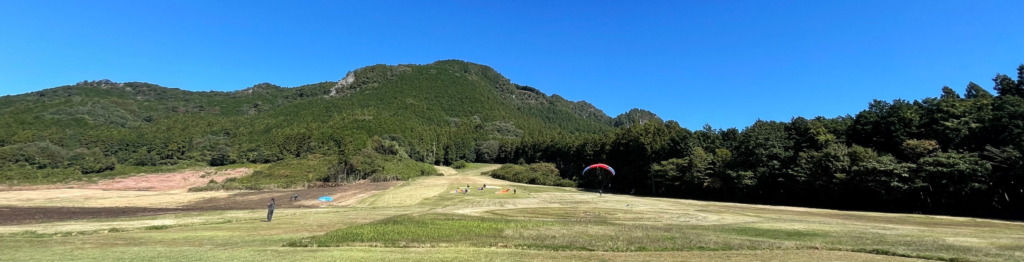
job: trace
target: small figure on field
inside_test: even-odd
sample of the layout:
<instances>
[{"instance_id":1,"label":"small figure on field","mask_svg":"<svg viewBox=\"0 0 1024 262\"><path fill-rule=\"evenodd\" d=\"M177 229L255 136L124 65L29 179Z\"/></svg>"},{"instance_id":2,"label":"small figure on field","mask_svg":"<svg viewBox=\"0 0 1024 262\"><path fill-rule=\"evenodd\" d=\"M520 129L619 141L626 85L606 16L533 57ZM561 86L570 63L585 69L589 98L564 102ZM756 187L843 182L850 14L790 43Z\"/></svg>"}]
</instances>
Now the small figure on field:
<instances>
[{"instance_id":1,"label":"small figure on field","mask_svg":"<svg viewBox=\"0 0 1024 262\"><path fill-rule=\"evenodd\" d=\"M290 197L290 199L288 200L293 201L298 199L298 194L293 195L295 196Z\"/></svg>"},{"instance_id":2,"label":"small figure on field","mask_svg":"<svg viewBox=\"0 0 1024 262\"><path fill-rule=\"evenodd\" d=\"M274 198L272 198L268 205L267 222L271 222L273 213L276 205Z\"/></svg>"},{"instance_id":3,"label":"small figure on field","mask_svg":"<svg viewBox=\"0 0 1024 262\"><path fill-rule=\"evenodd\" d=\"M513 188L513 194L516 194L516 190L517 189Z\"/></svg>"}]
</instances>

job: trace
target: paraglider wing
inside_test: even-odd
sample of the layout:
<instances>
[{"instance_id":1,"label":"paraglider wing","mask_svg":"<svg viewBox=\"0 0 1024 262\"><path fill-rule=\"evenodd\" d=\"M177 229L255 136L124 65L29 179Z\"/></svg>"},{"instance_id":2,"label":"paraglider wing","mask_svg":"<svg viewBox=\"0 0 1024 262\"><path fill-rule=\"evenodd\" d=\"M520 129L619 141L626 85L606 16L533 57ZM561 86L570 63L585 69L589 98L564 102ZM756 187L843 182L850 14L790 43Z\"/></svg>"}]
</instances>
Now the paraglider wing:
<instances>
[{"instance_id":1,"label":"paraglider wing","mask_svg":"<svg viewBox=\"0 0 1024 262\"><path fill-rule=\"evenodd\" d=\"M590 166L589 166L583 170L584 175L589 169L594 168L602 168L607 170L613 175L615 175L615 172L613 168L605 164L594 164Z\"/></svg>"}]
</instances>

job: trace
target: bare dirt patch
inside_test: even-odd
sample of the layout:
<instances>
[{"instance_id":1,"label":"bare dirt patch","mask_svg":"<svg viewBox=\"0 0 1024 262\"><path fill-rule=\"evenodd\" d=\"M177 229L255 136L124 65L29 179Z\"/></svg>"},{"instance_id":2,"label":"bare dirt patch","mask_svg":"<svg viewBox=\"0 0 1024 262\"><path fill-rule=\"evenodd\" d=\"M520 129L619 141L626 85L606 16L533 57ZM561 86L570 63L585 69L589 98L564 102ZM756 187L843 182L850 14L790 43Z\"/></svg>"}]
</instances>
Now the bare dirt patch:
<instances>
[{"instance_id":1,"label":"bare dirt patch","mask_svg":"<svg viewBox=\"0 0 1024 262\"><path fill-rule=\"evenodd\" d=\"M173 208L153 208L131 207L0 207L0 225L11 225L66 220L120 217L145 216L167 214L181 212L183 209Z\"/></svg>"},{"instance_id":2,"label":"bare dirt patch","mask_svg":"<svg viewBox=\"0 0 1024 262\"><path fill-rule=\"evenodd\" d=\"M130 191L169 191L186 192L188 188L207 184L211 178L221 183L228 178L245 176L253 172L248 168L241 168L217 171L212 168L207 168L202 170L191 170L167 173L149 174L100 181L96 183L77 182L64 184L21 186L0 185L0 192L7 191L29 191L55 189L88 189Z\"/></svg>"},{"instance_id":3,"label":"bare dirt patch","mask_svg":"<svg viewBox=\"0 0 1024 262\"><path fill-rule=\"evenodd\" d=\"M94 189L48 189L46 190L22 191L12 191L0 192L0 206L38 207L42 206L53 207L138 207L161 208L176 208L194 202L209 198L222 197L232 194L231 192L207 192L191 193L144 191L109 191Z\"/></svg>"},{"instance_id":4,"label":"bare dirt patch","mask_svg":"<svg viewBox=\"0 0 1024 262\"><path fill-rule=\"evenodd\" d=\"M85 186L86 189L117 190L170 191L186 190L191 187L199 186L207 184L212 179L221 182L229 178L238 177L250 174L252 170L245 168L234 169L221 171L205 170L157 174L137 176L126 178L102 181L94 185Z\"/></svg>"},{"instance_id":5,"label":"bare dirt patch","mask_svg":"<svg viewBox=\"0 0 1024 262\"><path fill-rule=\"evenodd\" d=\"M22 224L84 219L145 216L195 211L264 209L271 198L275 198L277 208L312 208L330 206L349 206L368 196L395 186L400 182L372 183L364 182L337 187L272 191L224 192L200 192L196 193L136 191L107 191L91 189L52 189L48 190L0 192L0 225ZM320 202L315 199L325 195L333 198L334 202ZM299 194L299 201L290 201L289 197Z\"/></svg>"}]
</instances>

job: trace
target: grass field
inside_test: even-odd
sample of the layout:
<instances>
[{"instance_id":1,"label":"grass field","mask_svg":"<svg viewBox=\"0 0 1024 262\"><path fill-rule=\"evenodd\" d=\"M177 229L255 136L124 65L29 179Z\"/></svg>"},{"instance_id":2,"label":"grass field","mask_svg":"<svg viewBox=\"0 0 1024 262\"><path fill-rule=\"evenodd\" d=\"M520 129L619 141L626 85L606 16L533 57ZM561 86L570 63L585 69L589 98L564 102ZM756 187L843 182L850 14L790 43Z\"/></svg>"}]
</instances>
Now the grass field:
<instances>
[{"instance_id":1,"label":"grass field","mask_svg":"<svg viewBox=\"0 0 1024 262\"><path fill-rule=\"evenodd\" d=\"M360 200L351 207L310 208L278 208L272 223L263 222L265 209L192 212L139 217L92 219L0 226L0 261L392 261L403 260L426 261L873 261L1024 261L1024 223L967 218L861 212L723 203L591 193L565 188L517 184L479 175L497 165L472 165L460 170L440 169L445 176L418 177ZM495 194L498 189L515 188L517 193ZM450 193L469 184L469 193ZM493 188L477 189L485 184Z\"/></svg>"}]
</instances>

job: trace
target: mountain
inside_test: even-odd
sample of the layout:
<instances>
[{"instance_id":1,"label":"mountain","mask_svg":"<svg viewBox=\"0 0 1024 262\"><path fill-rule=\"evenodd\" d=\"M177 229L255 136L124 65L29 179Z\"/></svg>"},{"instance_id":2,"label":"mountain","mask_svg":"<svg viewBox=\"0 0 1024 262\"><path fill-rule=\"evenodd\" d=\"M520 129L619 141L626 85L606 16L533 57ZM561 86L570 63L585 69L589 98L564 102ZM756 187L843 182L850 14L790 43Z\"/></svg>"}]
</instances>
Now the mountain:
<instances>
[{"instance_id":1,"label":"mountain","mask_svg":"<svg viewBox=\"0 0 1024 262\"><path fill-rule=\"evenodd\" d=\"M663 122L663 120L655 114L647 110L637 108L633 108L627 112L620 115L611 120L614 127L628 127L633 125L638 124L642 125L648 122Z\"/></svg>"},{"instance_id":2,"label":"mountain","mask_svg":"<svg viewBox=\"0 0 1024 262\"><path fill-rule=\"evenodd\" d=\"M122 165L148 165L171 164L184 160L207 162L216 155L229 156L231 162L263 163L312 154L342 154L363 148L370 137L379 136L408 148L411 159L431 163L451 163L458 160L487 161L496 156L498 141L514 140L529 136L549 136L555 134L601 134L613 129L613 119L586 101L574 102L557 95L548 95L533 87L515 84L488 66L455 60L445 60L423 65L372 65L348 72L343 79L288 88L266 83L231 92L194 92L142 82L84 81L76 84L0 98L0 165L40 169L77 167L70 159L78 156L75 152L92 152L91 159L104 158ZM98 168L77 168L83 173L112 169L112 165Z\"/></svg>"}]
</instances>

